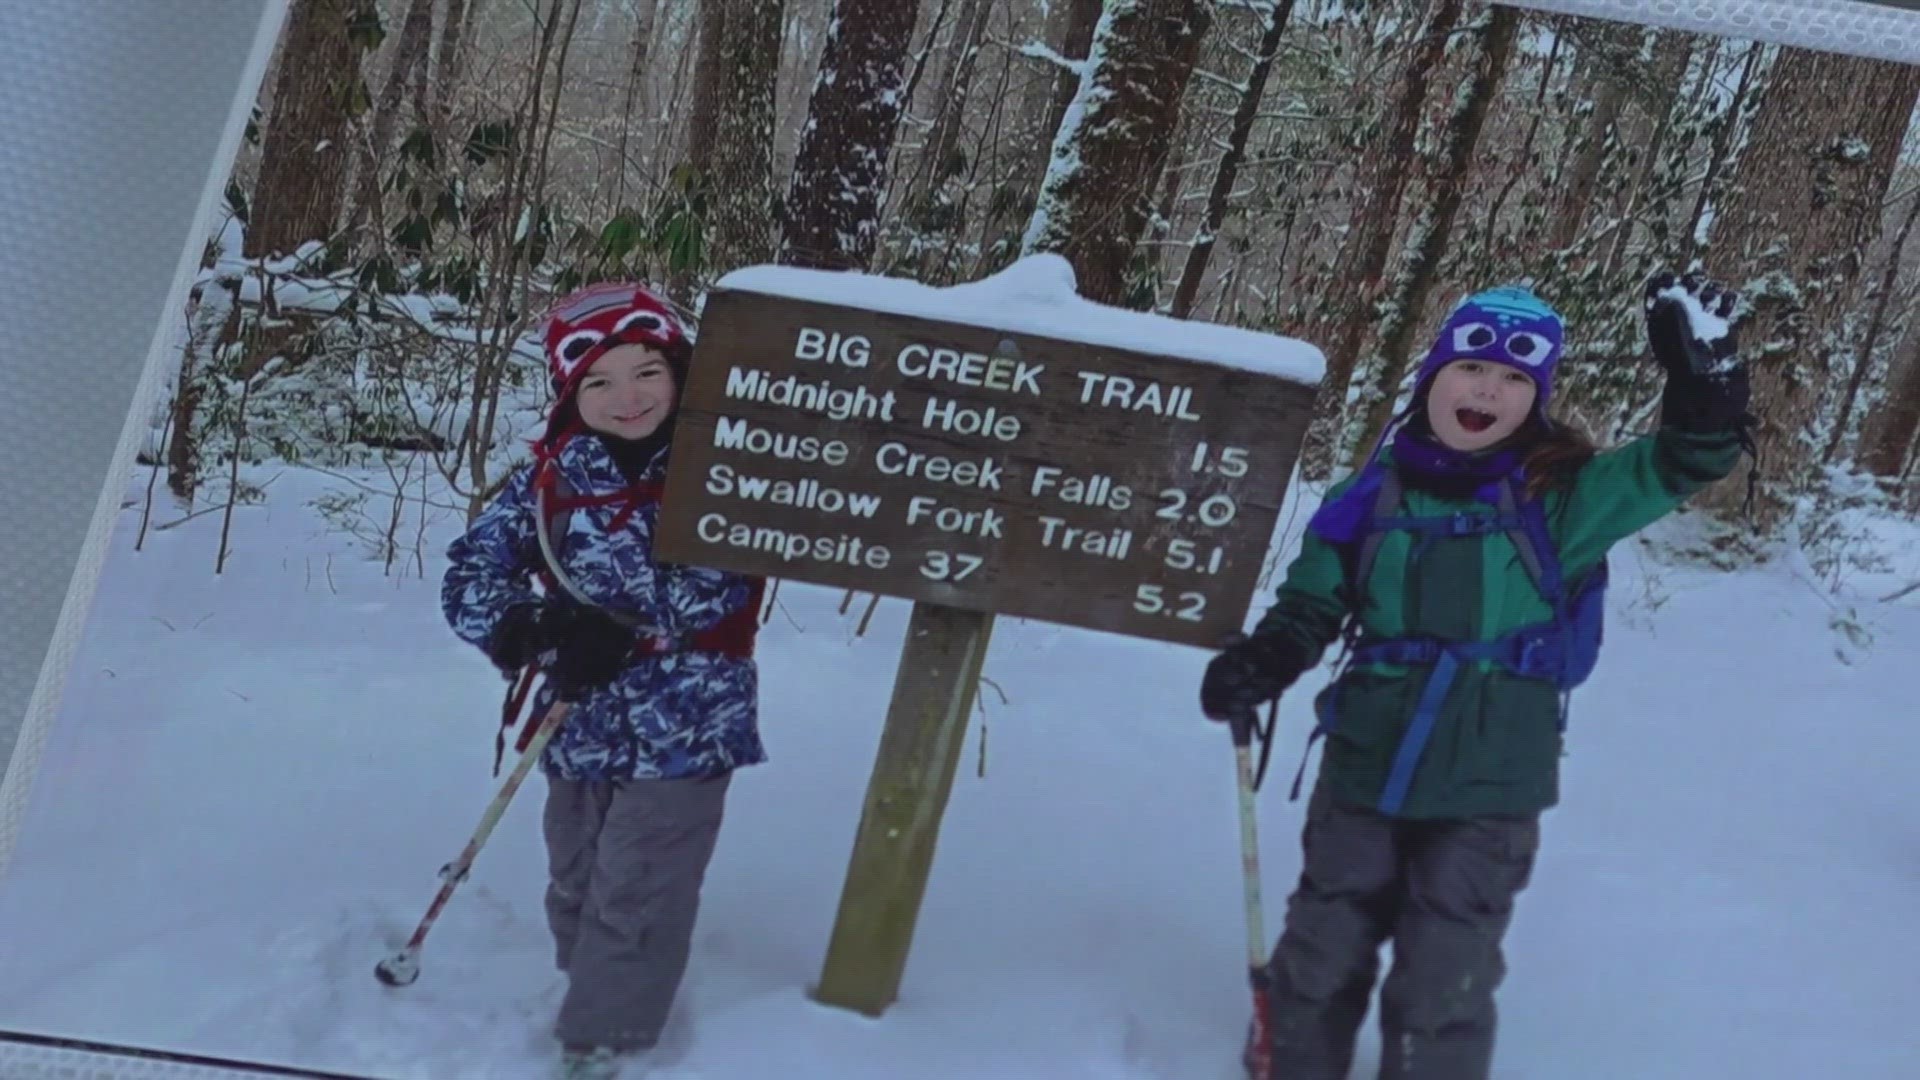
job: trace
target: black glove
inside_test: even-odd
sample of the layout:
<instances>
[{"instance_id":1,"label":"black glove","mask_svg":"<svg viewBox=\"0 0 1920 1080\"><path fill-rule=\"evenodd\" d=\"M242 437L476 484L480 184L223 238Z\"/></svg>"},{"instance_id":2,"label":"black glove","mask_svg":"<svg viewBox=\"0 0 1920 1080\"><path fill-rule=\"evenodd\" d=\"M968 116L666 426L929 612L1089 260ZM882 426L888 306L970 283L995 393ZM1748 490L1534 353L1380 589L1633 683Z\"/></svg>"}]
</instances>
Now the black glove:
<instances>
[{"instance_id":1,"label":"black glove","mask_svg":"<svg viewBox=\"0 0 1920 1080\"><path fill-rule=\"evenodd\" d=\"M1670 377L1681 378L1726 374L1738 367L1738 344L1731 320L1738 297L1736 292L1693 273L1677 280L1672 273L1662 272L1649 279L1645 292L1646 321L1651 351ZM1678 288L1686 298L1662 294ZM1702 325L1694 326L1696 317ZM1688 308L1695 309L1691 318Z\"/></svg>"},{"instance_id":2,"label":"black glove","mask_svg":"<svg viewBox=\"0 0 1920 1080\"><path fill-rule=\"evenodd\" d=\"M556 654L547 671L548 680L563 697L571 699L582 692L610 682L630 665L636 632L597 608L562 599L551 600L541 611L539 635Z\"/></svg>"},{"instance_id":3,"label":"black glove","mask_svg":"<svg viewBox=\"0 0 1920 1080\"><path fill-rule=\"evenodd\" d=\"M1738 294L1719 284L1691 274L1677 280L1668 272L1651 277L1646 288L1646 319L1651 350L1668 375L1662 399L1662 421L1669 426L1686 432L1707 433L1739 428L1746 419L1751 392L1749 374L1738 358L1738 343L1731 321ZM1704 314L1709 331L1706 337L1698 336L1688 306L1697 308L1694 317ZM1659 294L1677 287L1687 295L1687 300Z\"/></svg>"},{"instance_id":4,"label":"black glove","mask_svg":"<svg viewBox=\"0 0 1920 1080\"><path fill-rule=\"evenodd\" d=\"M1277 634L1257 634L1234 643L1220 652L1208 665L1200 689L1201 709L1210 720L1227 721L1253 712L1260 705L1277 697L1296 680L1303 669L1297 650Z\"/></svg>"},{"instance_id":5,"label":"black glove","mask_svg":"<svg viewBox=\"0 0 1920 1080\"><path fill-rule=\"evenodd\" d=\"M1747 411L1751 393L1749 377L1744 367L1737 367L1724 375L1669 377L1662 395L1662 422L1675 429L1692 434L1711 434L1744 429L1751 421Z\"/></svg>"},{"instance_id":6,"label":"black glove","mask_svg":"<svg viewBox=\"0 0 1920 1080\"><path fill-rule=\"evenodd\" d=\"M540 627L541 611L539 604L523 603L510 608L498 622L484 650L489 659L504 673L511 675L532 662L548 647Z\"/></svg>"}]
</instances>

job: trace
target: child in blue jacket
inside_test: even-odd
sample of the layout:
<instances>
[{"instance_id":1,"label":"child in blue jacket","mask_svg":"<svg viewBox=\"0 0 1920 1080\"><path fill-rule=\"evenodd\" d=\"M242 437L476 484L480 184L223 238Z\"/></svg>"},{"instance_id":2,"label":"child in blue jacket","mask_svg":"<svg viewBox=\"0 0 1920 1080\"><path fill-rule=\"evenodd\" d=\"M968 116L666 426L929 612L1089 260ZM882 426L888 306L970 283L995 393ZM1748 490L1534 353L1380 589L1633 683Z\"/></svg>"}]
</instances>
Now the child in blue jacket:
<instances>
[{"instance_id":1,"label":"child in blue jacket","mask_svg":"<svg viewBox=\"0 0 1920 1080\"><path fill-rule=\"evenodd\" d=\"M542 823L551 873L545 903L559 967L570 983L555 1026L568 1077L611 1076L622 1057L655 1046L686 968L704 874L713 852L732 772L766 759L757 726L757 673L752 654L760 581L739 575L657 561L652 543L675 417L691 354L689 340L668 304L641 286L620 284L587 288L562 300L549 315L543 338L555 400L533 464L519 470L449 550L441 600L449 626L508 675L541 664L545 677L532 714L541 717L557 698L574 705L540 762L549 785Z\"/></svg>"}]
</instances>

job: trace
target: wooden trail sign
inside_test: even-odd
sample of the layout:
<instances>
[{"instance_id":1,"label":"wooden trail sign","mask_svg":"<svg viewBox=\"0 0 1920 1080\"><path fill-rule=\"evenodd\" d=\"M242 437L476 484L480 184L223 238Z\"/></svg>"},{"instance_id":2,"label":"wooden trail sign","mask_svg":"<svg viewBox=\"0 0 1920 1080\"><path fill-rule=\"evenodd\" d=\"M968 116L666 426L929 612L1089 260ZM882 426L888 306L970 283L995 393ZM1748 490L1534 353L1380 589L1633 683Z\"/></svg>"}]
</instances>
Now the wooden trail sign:
<instances>
[{"instance_id":1,"label":"wooden trail sign","mask_svg":"<svg viewBox=\"0 0 1920 1080\"><path fill-rule=\"evenodd\" d=\"M984 328L740 291L717 291L709 297L676 433L657 539L662 558L1210 648L1241 627L1310 411L1313 386L1233 368Z\"/></svg>"},{"instance_id":2,"label":"wooden trail sign","mask_svg":"<svg viewBox=\"0 0 1920 1080\"><path fill-rule=\"evenodd\" d=\"M915 603L816 998L829 1004L877 1016L896 998L996 613L1210 648L1241 627L1311 409L1313 382L1027 333L727 287L710 292L680 412L656 536L657 555L666 560L904 597ZM1066 268L1056 255L1019 262L1008 274Z\"/></svg>"}]
</instances>

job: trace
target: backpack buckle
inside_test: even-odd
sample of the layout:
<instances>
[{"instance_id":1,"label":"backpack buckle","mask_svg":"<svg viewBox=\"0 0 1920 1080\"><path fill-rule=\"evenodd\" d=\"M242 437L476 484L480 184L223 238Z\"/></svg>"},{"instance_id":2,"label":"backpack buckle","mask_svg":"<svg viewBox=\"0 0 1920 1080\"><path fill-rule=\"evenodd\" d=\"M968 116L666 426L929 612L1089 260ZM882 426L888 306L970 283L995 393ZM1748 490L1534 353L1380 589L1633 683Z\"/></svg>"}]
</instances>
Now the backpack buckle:
<instances>
[{"instance_id":1,"label":"backpack buckle","mask_svg":"<svg viewBox=\"0 0 1920 1080\"><path fill-rule=\"evenodd\" d=\"M1356 662L1390 664L1400 666L1415 667L1436 662L1446 645L1432 638L1399 638L1359 643L1353 651L1353 657Z\"/></svg>"},{"instance_id":2,"label":"backpack buckle","mask_svg":"<svg viewBox=\"0 0 1920 1080\"><path fill-rule=\"evenodd\" d=\"M1558 649L1555 635L1542 633L1536 630L1530 630L1518 635L1516 653L1514 657L1514 671L1523 676L1553 680L1558 678L1565 659Z\"/></svg>"},{"instance_id":3,"label":"backpack buckle","mask_svg":"<svg viewBox=\"0 0 1920 1080\"><path fill-rule=\"evenodd\" d=\"M1530 675L1535 673L1535 662L1540 651L1541 643L1539 639L1529 634L1519 638L1517 653L1514 659L1514 667L1520 674Z\"/></svg>"}]
</instances>

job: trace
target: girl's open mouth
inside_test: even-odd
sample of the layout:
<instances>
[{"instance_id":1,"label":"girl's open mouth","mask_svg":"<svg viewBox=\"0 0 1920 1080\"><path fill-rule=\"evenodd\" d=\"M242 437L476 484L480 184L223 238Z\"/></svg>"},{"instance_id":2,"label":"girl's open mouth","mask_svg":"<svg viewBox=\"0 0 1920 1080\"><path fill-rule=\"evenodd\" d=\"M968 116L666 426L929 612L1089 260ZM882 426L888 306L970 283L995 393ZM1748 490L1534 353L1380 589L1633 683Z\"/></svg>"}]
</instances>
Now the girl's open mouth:
<instances>
[{"instance_id":1,"label":"girl's open mouth","mask_svg":"<svg viewBox=\"0 0 1920 1080\"><path fill-rule=\"evenodd\" d=\"M1461 426L1470 433L1479 433L1488 429L1496 422L1496 418L1491 414L1468 408L1461 408L1456 410L1456 417Z\"/></svg>"}]
</instances>

